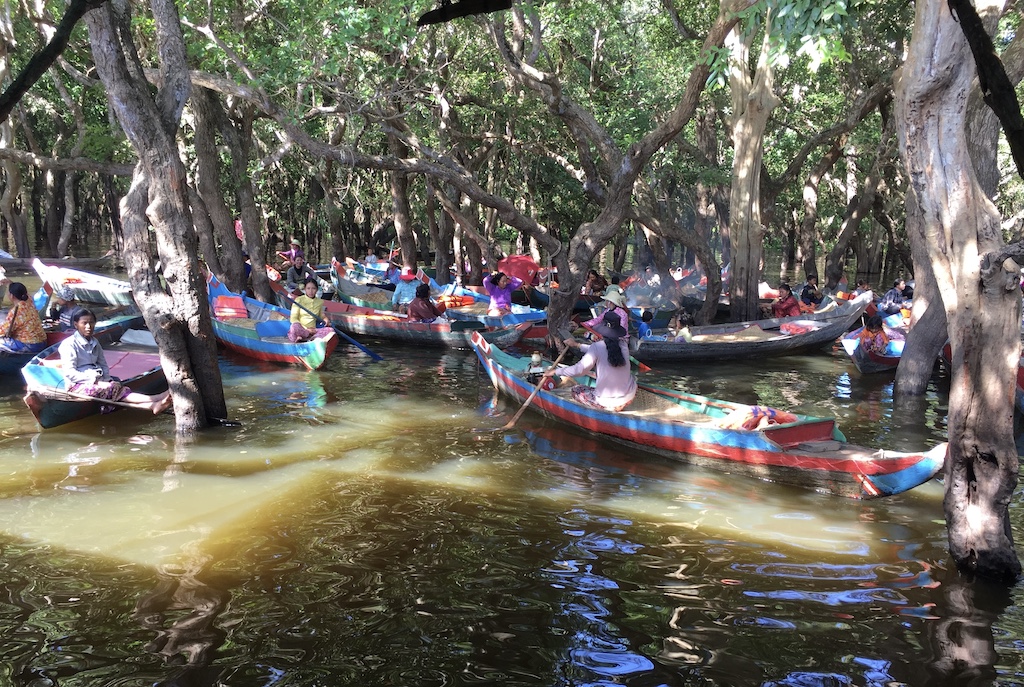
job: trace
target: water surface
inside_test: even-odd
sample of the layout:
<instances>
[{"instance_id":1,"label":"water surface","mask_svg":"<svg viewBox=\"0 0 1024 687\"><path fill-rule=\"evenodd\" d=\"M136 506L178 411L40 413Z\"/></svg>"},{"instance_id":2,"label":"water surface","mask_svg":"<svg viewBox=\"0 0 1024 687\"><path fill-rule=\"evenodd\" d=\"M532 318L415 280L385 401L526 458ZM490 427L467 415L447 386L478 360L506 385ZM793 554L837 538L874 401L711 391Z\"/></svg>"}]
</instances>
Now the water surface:
<instances>
[{"instance_id":1,"label":"water surface","mask_svg":"<svg viewBox=\"0 0 1024 687\"><path fill-rule=\"evenodd\" d=\"M0 386L0 580L0 685L861 685L1024 684L1024 624L1012 595L967 585L948 569L939 482L880 501L852 501L630 453L526 413L513 431L496 431L517 409L495 396L472 353L372 345L386 360L376 364L346 345L318 372L222 357L230 413L242 427L212 430L190 445L174 445L171 419L125 411L39 433L11 379ZM891 379L862 377L837 353L732 364L658 365L658 382L716 397L836 417L851 442L914 451L944 439L945 388L938 377L919 408L893 408ZM1020 508L1014 504L1015 537L1020 541Z\"/></svg>"}]
</instances>

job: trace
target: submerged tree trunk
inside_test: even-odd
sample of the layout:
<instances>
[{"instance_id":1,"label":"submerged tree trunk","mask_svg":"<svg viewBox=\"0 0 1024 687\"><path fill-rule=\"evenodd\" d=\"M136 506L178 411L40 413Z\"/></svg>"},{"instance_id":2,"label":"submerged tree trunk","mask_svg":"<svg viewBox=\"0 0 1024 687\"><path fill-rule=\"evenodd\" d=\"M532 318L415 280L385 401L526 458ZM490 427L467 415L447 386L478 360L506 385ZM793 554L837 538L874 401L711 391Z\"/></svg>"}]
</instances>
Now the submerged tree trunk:
<instances>
[{"instance_id":1,"label":"submerged tree trunk","mask_svg":"<svg viewBox=\"0 0 1024 687\"><path fill-rule=\"evenodd\" d=\"M185 170L179 155L174 135L190 87L179 20L172 2L154 0L152 5L161 53L162 84L154 96L133 57L136 49L119 41L127 39L130 16L117 16L109 4L86 14L93 56L111 105L140 159L129 195L123 200L122 212L126 243L125 257L134 295L159 346L162 363L174 400L177 433L189 434L227 413L202 271L196 257L195 235L189 213ZM162 288L148 247L149 224L154 228L158 255L164 266L163 275L169 293Z\"/></svg>"},{"instance_id":2,"label":"submerged tree trunk","mask_svg":"<svg viewBox=\"0 0 1024 687\"><path fill-rule=\"evenodd\" d=\"M915 24L909 55L896 89L901 152L926 228L928 252L949 324L952 364L948 422L949 447L945 465L945 510L951 554L959 568L990 578L1012 581L1022 572L1010 528L1009 504L1018 479L1019 461L1013 438L1013 405L1020 346L1021 299L1018 264L993 257L1004 249L998 213L976 181L965 138L965 109L975 65L959 27L943 0L919 0L915 6Z\"/></svg>"},{"instance_id":3,"label":"submerged tree trunk","mask_svg":"<svg viewBox=\"0 0 1024 687\"><path fill-rule=\"evenodd\" d=\"M748 72L749 54L749 39L742 38L736 28L731 31L726 43L730 50L729 76L734 110L732 135L734 150L730 204L730 235L732 251L732 266L729 289L732 321L755 320L758 316L758 295L765 228L761 223L760 188L764 133L768 119L781 100L773 93L774 71L768 59L771 31L771 16L765 21L765 33L755 73L751 76Z\"/></svg>"}]
</instances>

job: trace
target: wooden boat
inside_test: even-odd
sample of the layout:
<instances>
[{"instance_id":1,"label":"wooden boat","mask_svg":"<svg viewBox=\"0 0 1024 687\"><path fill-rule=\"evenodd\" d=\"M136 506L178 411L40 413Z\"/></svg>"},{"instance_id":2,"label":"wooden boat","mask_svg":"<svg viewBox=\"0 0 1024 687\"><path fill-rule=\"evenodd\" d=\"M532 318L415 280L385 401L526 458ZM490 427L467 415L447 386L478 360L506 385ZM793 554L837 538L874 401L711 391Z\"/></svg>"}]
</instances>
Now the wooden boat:
<instances>
[{"instance_id":1,"label":"wooden boat","mask_svg":"<svg viewBox=\"0 0 1024 687\"><path fill-rule=\"evenodd\" d=\"M56 265L47 265L37 258L31 265L41 279L48 294L64 286L71 289L77 301L84 303L92 303L112 305L132 305L134 301L130 284L126 281L107 276Z\"/></svg>"},{"instance_id":2,"label":"wooden boat","mask_svg":"<svg viewBox=\"0 0 1024 687\"><path fill-rule=\"evenodd\" d=\"M119 341L125 332L131 329L145 328L144 319L135 304L116 309L105 314L101 311L95 312L98 318L93 335L103 347ZM0 350L0 376L16 374L38 354L35 353L14 353ZM47 347L57 344L75 332L60 330L56 324L43 321L47 336Z\"/></svg>"},{"instance_id":3,"label":"wooden boat","mask_svg":"<svg viewBox=\"0 0 1024 687\"><path fill-rule=\"evenodd\" d=\"M384 311L358 307L339 302L326 302L325 310L332 324L346 333L370 336L383 339L400 341L429 346L444 346L452 348L472 348L471 337L477 331L487 342L500 347L506 347L517 343L531 324L525 323L505 327L489 328L475 320L451 320L442 317L430 323L408 321L407 315L391 311Z\"/></svg>"},{"instance_id":4,"label":"wooden boat","mask_svg":"<svg viewBox=\"0 0 1024 687\"><path fill-rule=\"evenodd\" d=\"M876 351L867 351L860 344L859 337L864 327L860 327L850 332L846 333L840 341L841 347L851 359L858 371L863 374L870 374L888 372L895 372L901 358L904 341L900 340L891 340L884 353Z\"/></svg>"},{"instance_id":5,"label":"wooden boat","mask_svg":"<svg viewBox=\"0 0 1024 687\"><path fill-rule=\"evenodd\" d=\"M296 364L302 365L311 370L319 369L340 342L335 331L307 342L293 343L286 338L290 325L290 311L282 308L231 292L214 276L208 274L208 289L214 333L220 343L229 349L258 360Z\"/></svg>"},{"instance_id":6,"label":"wooden boat","mask_svg":"<svg viewBox=\"0 0 1024 687\"><path fill-rule=\"evenodd\" d=\"M111 265L115 255L111 252L102 256L94 257L80 257L44 258L49 263L65 267L89 270L96 269ZM14 257L0 251L0 266L6 270L26 270L33 269L33 263L37 258L33 257L23 258Z\"/></svg>"},{"instance_id":7,"label":"wooden boat","mask_svg":"<svg viewBox=\"0 0 1024 687\"><path fill-rule=\"evenodd\" d=\"M567 387L539 391L530 407L547 416L630 447L698 465L853 498L872 498L904 492L931 479L942 467L947 445L940 444L925 452L899 452L866 448L848 444L833 419L794 415L790 421L751 429L735 428L737 416L781 415L781 411L747 406L642 384L627 409L617 412L587 407L573 401ZM482 337L474 336L474 348L496 389L522 403L536 387L525 378L530 359L510 355L488 344ZM578 384L593 384L591 377L574 378Z\"/></svg>"},{"instance_id":8,"label":"wooden boat","mask_svg":"<svg viewBox=\"0 0 1024 687\"><path fill-rule=\"evenodd\" d=\"M660 338L630 339L631 351L636 358L645 362L659 360L695 360L734 359L782 355L819 349L832 344L857 322L870 300L870 295L866 294L854 300L835 305L824 311L786 318L776 318L748 322L687 328L688 338L681 336Z\"/></svg>"},{"instance_id":9,"label":"wooden boat","mask_svg":"<svg viewBox=\"0 0 1024 687\"><path fill-rule=\"evenodd\" d=\"M25 402L43 429L52 428L100 414L103 404L100 400L73 396L67 390L60 367L59 344L46 348L20 370L26 382ZM157 394L167 390L167 385L156 346L149 343L152 339L146 331L149 342L129 342L130 337L126 334L121 341L104 347L104 353L112 375L134 391L145 394Z\"/></svg>"}]
</instances>

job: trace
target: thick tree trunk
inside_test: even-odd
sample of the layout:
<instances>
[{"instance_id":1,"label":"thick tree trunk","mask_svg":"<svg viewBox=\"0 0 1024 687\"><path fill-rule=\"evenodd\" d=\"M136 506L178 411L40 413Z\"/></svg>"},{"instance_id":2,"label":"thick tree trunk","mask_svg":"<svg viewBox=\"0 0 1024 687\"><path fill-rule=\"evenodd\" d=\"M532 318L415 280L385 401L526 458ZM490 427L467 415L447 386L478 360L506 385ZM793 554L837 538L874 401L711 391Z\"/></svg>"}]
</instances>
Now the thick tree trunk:
<instances>
[{"instance_id":1,"label":"thick tree trunk","mask_svg":"<svg viewBox=\"0 0 1024 687\"><path fill-rule=\"evenodd\" d=\"M75 193L75 185L79 175L71 171L64 177L63 192L63 210L57 246L56 256L60 257L71 256L69 247L74 231L76 210Z\"/></svg>"},{"instance_id":2,"label":"thick tree trunk","mask_svg":"<svg viewBox=\"0 0 1024 687\"><path fill-rule=\"evenodd\" d=\"M211 226L203 227L197 222L204 254L211 270L233 291L240 292L246 288L246 277L241 243L234 231L234 220L225 200L225 193L221 182L222 174L220 158L214 134L227 125L226 116L216 94L206 89L194 89L191 100L196 119L194 140L196 160L196 192L202 200Z\"/></svg>"},{"instance_id":3,"label":"thick tree trunk","mask_svg":"<svg viewBox=\"0 0 1024 687\"><path fill-rule=\"evenodd\" d=\"M732 267L729 288L732 321L755 320L758 316L758 284L760 280L765 228L761 223L760 186L764 133L768 119L781 100L773 93L774 72L768 58L771 23L766 19L765 34L755 73L752 77L748 72L749 46L734 28L726 42L730 50L729 76L734 110L733 129L734 156L730 202L730 235L732 251Z\"/></svg>"},{"instance_id":4,"label":"thick tree trunk","mask_svg":"<svg viewBox=\"0 0 1024 687\"><path fill-rule=\"evenodd\" d=\"M1009 516L1009 504L1018 479L1019 461L1013 439L1013 409L1016 374L1020 353L1021 300L1018 265L1011 260L995 261L990 257L1003 248L999 214L976 181L965 138L965 109L974 63L960 29L943 0L921 0L915 4L915 24L909 55L896 89L902 156L917 198L928 237L929 254L949 324L952 359L952 376L948 418L949 448L945 466L945 511L951 553L958 567L985 577L1014 581L1022 568L1014 548Z\"/></svg>"},{"instance_id":5,"label":"thick tree trunk","mask_svg":"<svg viewBox=\"0 0 1024 687\"><path fill-rule=\"evenodd\" d=\"M930 261L924 222L912 187L906 194L906 230L910 240L915 266L915 288L910 330L896 373L894 393L898 399L921 396L925 393L938 356L948 337L946 313Z\"/></svg>"},{"instance_id":6,"label":"thick tree trunk","mask_svg":"<svg viewBox=\"0 0 1024 687\"><path fill-rule=\"evenodd\" d=\"M178 17L173 4L154 0L153 9L161 48L163 83L154 98L137 65L128 62L135 53L134 46L123 46L130 17L118 16L124 31L117 31L113 7L106 5L86 15L94 60L112 107L140 159L131 190L123 203L126 246L125 256L134 295L159 346L162 364L174 399L177 433L190 434L213 419L226 417L226 409L202 271L196 257L195 235L189 214L185 171L173 136L189 89L188 73ZM153 266L147 238L150 223L154 229L159 257L164 266L163 276L169 293L164 292Z\"/></svg>"}]
</instances>

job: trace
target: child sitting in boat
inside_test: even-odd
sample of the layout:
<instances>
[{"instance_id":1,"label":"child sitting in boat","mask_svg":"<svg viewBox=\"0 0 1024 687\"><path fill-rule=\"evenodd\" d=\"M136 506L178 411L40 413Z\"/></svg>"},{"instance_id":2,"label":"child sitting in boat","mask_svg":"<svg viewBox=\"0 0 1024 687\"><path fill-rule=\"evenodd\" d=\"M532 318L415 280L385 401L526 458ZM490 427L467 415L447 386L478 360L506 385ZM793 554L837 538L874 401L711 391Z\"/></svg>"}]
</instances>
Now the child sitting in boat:
<instances>
[{"instance_id":1,"label":"child sitting in boat","mask_svg":"<svg viewBox=\"0 0 1024 687\"><path fill-rule=\"evenodd\" d=\"M797 316L801 314L799 303L792 293L791 286L784 282L779 284L778 290L779 295L770 305L770 310L764 314L771 312L769 316L775 318Z\"/></svg>"},{"instance_id":2,"label":"child sitting in boat","mask_svg":"<svg viewBox=\"0 0 1024 687\"><path fill-rule=\"evenodd\" d=\"M859 345L866 352L875 352L881 354L885 354L889 344L890 338L885 329L882 316L876 314L868 318L864 327L858 337L860 342Z\"/></svg>"},{"instance_id":3,"label":"child sitting in boat","mask_svg":"<svg viewBox=\"0 0 1024 687\"><path fill-rule=\"evenodd\" d=\"M545 378L557 374L570 377L582 374L596 368L596 385L592 387L585 385L574 385L571 390L574 400L589 407L615 411L623 410L632 400L637 390L636 380L630 370L626 331L620 324L618 314L607 311L600 322L592 328L595 333L601 335L603 339L592 344L580 344L571 338L564 341L567 346L580 348L584 353L583 358L573 366L561 366L547 369L544 373Z\"/></svg>"},{"instance_id":4,"label":"child sitting in boat","mask_svg":"<svg viewBox=\"0 0 1024 687\"><path fill-rule=\"evenodd\" d=\"M12 305L4 322L0 322L0 349L13 353L36 353L42 351L46 346L46 334L38 312L30 300L27 289L22 282L10 282L9 289Z\"/></svg>"},{"instance_id":5,"label":"child sitting in boat","mask_svg":"<svg viewBox=\"0 0 1024 687\"><path fill-rule=\"evenodd\" d=\"M290 315L290 326L287 336L292 343L298 343L308 341L314 338L327 336L333 329L327 327L318 327L317 323L325 319L325 305L323 299L316 297L318 285L316 279L308 278L303 285L303 294L294 299Z\"/></svg>"},{"instance_id":6,"label":"child sitting in boat","mask_svg":"<svg viewBox=\"0 0 1024 687\"><path fill-rule=\"evenodd\" d=\"M62 341L58 349L67 391L76 395L119 402L150 410L155 414L159 414L171 407L172 399L169 390L155 396L138 393L112 379L101 345L93 335L96 319L91 310L81 307L72 317L76 333ZM113 405L103 404L101 412L108 413L115 409Z\"/></svg>"}]
</instances>

